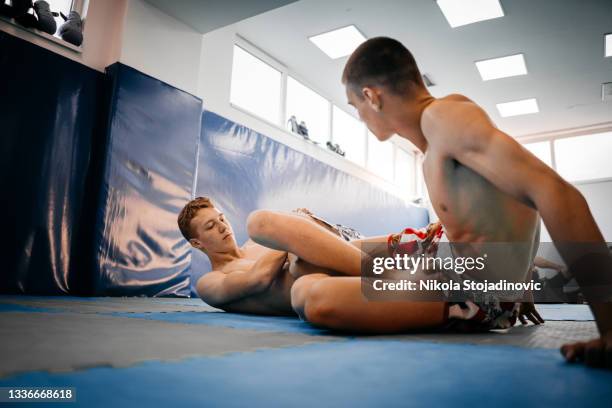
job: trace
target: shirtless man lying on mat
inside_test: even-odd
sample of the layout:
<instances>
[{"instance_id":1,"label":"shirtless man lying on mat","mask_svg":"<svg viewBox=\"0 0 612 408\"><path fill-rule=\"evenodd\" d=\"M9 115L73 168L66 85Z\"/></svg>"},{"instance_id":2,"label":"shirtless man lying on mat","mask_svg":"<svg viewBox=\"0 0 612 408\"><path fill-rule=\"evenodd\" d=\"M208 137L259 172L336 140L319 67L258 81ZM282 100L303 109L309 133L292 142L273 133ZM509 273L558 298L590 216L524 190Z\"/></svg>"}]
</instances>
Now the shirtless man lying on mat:
<instances>
[{"instance_id":1,"label":"shirtless man lying on mat","mask_svg":"<svg viewBox=\"0 0 612 408\"><path fill-rule=\"evenodd\" d=\"M251 213L246 223L250 238L241 248L237 245L230 223L208 198L198 197L187 204L178 216L179 229L191 245L205 253L211 262L212 270L198 280L196 288L199 296L208 304L232 312L272 315L298 315L314 324L332 329L377 333L387 333L421 329L440 328L447 319L431 319L429 314L423 312L441 305L434 302L383 302L386 307L403 316L399 319L378 319L376 302L368 303L362 298L360 286L353 283L360 281L362 253L359 247L365 242L379 246L380 251L387 251L387 236L364 239L355 239L358 235L354 230L340 226L333 226L304 209L289 213L261 210ZM352 284L334 293L328 300L307 298L318 294L311 287L314 282L333 278L337 281L341 279ZM519 317L524 324L527 318L537 325L543 321L531 304L526 304ZM336 307L345 310L343 321L329 321L330 314Z\"/></svg>"}]
</instances>

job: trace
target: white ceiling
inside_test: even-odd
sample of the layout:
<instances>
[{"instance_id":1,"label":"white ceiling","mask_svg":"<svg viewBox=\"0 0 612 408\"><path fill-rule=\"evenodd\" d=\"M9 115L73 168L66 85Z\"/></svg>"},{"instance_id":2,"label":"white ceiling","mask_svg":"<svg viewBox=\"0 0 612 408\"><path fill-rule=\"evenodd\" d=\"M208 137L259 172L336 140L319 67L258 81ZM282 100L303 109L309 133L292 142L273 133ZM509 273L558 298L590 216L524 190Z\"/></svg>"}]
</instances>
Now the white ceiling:
<instances>
[{"instance_id":1,"label":"white ceiling","mask_svg":"<svg viewBox=\"0 0 612 408\"><path fill-rule=\"evenodd\" d=\"M312 86L336 101L345 101L344 90L340 83L340 77L346 58L331 60L310 42L307 37L354 23L367 37L388 36L400 40L413 52L423 73L427 73L437 86L430 88L435 97L457 92L464 94L483 106L501 129L514 136L519 136L606 123L612 126L612 102L601 102L601 83L612 82L612 58L604 58L604 34L612 32L612 0L500 0L506 16L452 29L433 0L380 0L376 1L326 0L301 0L240 22L235 25L237 33L285 65ZM524 54L529 75L482 82L473 61L516 54ZM532 97L537 98L541 113L507 118L500 117L494 104Z\"/></svg>"},{"instance_id":2,"label":"white ceiling","mask_svg":"<svg viewBox=\"0 0 612 408\"><path fill-rule=\"evenodd\" d=\"M170 1L166 0L145 0L162 11L182 21L202 34L213 30L236 22L296 1L297 0L174 0Z\"/></svg>"}]
</instances>

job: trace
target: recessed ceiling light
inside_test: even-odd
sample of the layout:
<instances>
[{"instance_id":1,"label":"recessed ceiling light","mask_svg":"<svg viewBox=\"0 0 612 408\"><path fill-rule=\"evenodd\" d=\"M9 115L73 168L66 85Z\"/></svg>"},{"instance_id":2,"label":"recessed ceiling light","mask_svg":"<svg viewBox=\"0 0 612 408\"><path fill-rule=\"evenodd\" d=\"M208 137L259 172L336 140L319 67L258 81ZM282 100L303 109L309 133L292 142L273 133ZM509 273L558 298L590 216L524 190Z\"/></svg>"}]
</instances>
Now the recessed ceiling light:
<instances>
[{"instance_id":1,"label":"recessed ceiling light","mask_svg":"<svg viewBox=\"0 0 612 408\"><path fill-rule=\"evenodd\" d=\"M484 81L527 74L527 71L523 54L516 54L516 55L480 61L475 62L478 70L483 80Z\"/></svg>"},{"instance_id":2,"label":"recessed ceiling light","mask_svg":"<svg viewBox=\"0 0 612 408\"><path fill-rule=\"evenodd\" d=\"M312 42L331 58L334 59L340 58L351 54L358 46L366 40L362 33L353 25L352 25L310 37L309 38Z\"/></svg>"},{"instance_id":3,"label":"recessed ceiling light","mask_svg":"<svg viewBox=\"0 0 612 408\"><path fill-rule=\"evenodd\" d=\"M538 104L535 98L528 99L515 101L505 103L501 103L496 105L499 112L502 117L508 117L521 115L539 112Z\"/></svg>"},{"instance_id":4,"label":"recessed ceiling light","mask_svg":"<svg viewBox=\"0 0 612 408\"><path fill-rule=\"evenodd\" d=\"M505 16L499 1L500 0L464 0L460 1L454 0L436 0L438 5L452 28L461 26L477 22Z\"/></svg>"},{"instance_id":5,"label":"recessed ceiling light","mask_svg":"<svg viewBox=\"0 0 612 408\"><path fill-rule=\"evenodd\" d=\"M612 55L612 33L605 35L605 57L611 57Z\"/></svg>"}]
</instances>

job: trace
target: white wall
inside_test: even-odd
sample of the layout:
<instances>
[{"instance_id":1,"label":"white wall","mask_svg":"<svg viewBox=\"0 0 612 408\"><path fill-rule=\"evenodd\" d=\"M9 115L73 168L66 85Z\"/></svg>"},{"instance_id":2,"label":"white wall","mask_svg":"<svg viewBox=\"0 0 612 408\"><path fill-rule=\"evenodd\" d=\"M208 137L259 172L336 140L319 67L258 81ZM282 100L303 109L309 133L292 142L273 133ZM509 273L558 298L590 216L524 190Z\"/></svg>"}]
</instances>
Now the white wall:
<instances>
[{"instance_id":1,"label":"white wall","mask_svg":"<svg viewBox=\"0 0 612 408\"><path fill-rule=\"evenodd\" d=\"M119 60L121 49L121 41L127 5L127 0L90 0L84 26L82 52L75 51L41 37L25 29L0 20L0 30L40 46L97 70L103 72L105 67Z\"/></svg>"},{"instance_id":2,"label":"white wall","mask_svg":"<svg viewBox=\"0 0 612 408\"><path fill-rule=\"evenodd\" d=\"M129 0L127 10L120 61L125 64L192 94L197 94L202 42L202 35L183 23L164 13L142 0Z\"/></svg>"},{"instance_id":3,"label":"white wall","mask_svg":"<svg viewBox=\"0 0 612 408\"><path fill-rule=\"evenodd\" d=\"M404 198L406 193L380 177L324 148L312 144L297 137L278 125L266 122L244 111L231 106L229 102L233 54L233 46L236 40L236 25L232 25L204 34L201 52L201 63L199 75L199 84L197 94L204 102L205 109L216 113L274 139L290 147L338 169L365 180L399 197Z\"/></svg>"}]
</instances>

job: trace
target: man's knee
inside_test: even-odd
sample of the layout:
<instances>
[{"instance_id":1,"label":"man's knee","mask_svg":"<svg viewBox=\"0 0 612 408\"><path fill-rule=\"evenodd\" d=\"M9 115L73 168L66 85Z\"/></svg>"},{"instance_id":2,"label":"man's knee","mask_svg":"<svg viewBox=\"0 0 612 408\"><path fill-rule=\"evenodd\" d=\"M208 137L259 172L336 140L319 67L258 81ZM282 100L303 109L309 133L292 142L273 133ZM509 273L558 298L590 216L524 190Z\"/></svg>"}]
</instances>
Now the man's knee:
<instances>
[{"instance_id":1,"label":"man's knee","mask_svg":"<svg viewBox=\"0 0 612 408\"><path fill-rule=\"evenodd\" d=\"M294 282L291 289L291 303L293 310L297 313L300 318L305 320L304 310L305 308L306 294L308 289L311 284L306 277L301 277Z\"/></svg>"},{"instance_id":2,"label":"man's knee","mask_svg":"<svg viewBox=\"0 0 612 408\"><path fill-rule=\"evenodd\" d=\"M336 310L336 306L333 301L332 294L328 289L328 285L323 281L317 281L311 285L305 296L304 309L304 319L314 325L325 327L333 327L333 323Z\"/></svg>"},{"instance_id":3,"label":"man's knee","mask_svg":"<svg viewBox=\"0 0 612 408\"><path fill-rule=\"evenodd\" d=\"M313 285L314 285L320 280L329 276L323 274L312 274L303 276L296 280L292 286L291 291L291 303L294 310L303 320L308 320L305 312L306 310L306 305L310 297L309 293Z\"/></svg>"},{"instance_id":4,"label":"man's knee","mask_svg":"<svg viewBox=\"0 0 612 408\"><path fill-rule=\"evenodd\" d=\"M248 233L251 238L258 237L263 237L268 236L273 229L274 228L273 224L276 218L273 216L273 212L266 210L257 210L250 213L247 219L247 229Z\"/></svg>"}]
</instances>

